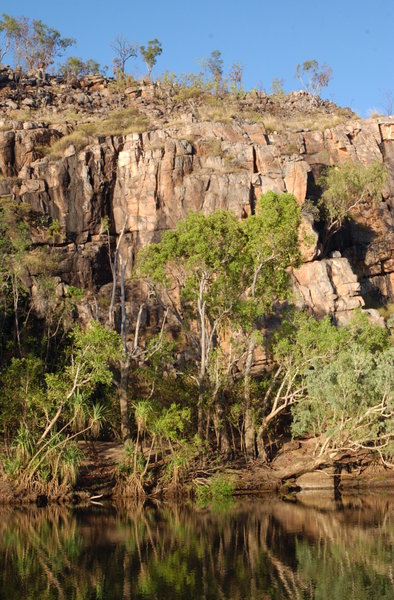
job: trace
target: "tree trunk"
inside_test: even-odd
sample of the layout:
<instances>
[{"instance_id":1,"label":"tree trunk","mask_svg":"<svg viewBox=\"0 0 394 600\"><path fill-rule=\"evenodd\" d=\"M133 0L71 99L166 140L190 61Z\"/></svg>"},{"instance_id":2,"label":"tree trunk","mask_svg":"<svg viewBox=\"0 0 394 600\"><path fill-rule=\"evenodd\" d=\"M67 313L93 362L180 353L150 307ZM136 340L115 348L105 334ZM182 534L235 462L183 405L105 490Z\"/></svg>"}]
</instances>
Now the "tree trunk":
<instances>
[{"instance_id":1,"label":"tree trunk","mask_svg":"<svg viewBox=\"0 0 394 600\"><path fill-rule=\"evenodd\" d=\"M263 437L263 433L265 429L262 425L258 431L256 442L257 450L258 455L260 460L266 462L267 460L267 455L265 449L264 441Z\"/></svg>"},{"instance_id":2,"label":"tree trunk","mask_svg":"<svg viewBox=\"0 0 394 600\"><path fill-rule=\"evenodd\" d=\"M296 478L306 473L312 472L324 465L332 466L335 460L323 455L323 456L314 458L309 460L300 461L282 470L277 473L278 478L282 481L292 478Z\"/></svg>"},{"instance_id":3,"label":"tree trunk","mask_svg":"<svg viewBox=\"0 0 394 600\"><path fill-rule=\"evenodd\" d=\"M128 441L131 437L130 423L129 416L128 393L129 374L130 368L130 362L127 358L120 363L120 375L119 398L120 411L121 423L121 436L123 441Z\"/></svg>"},{"instance_id":4,"label":"tree trunk","mask_svg":"<svg viewBox=\"0 0 394 600\"><path fill-rule=\"evenodd\" d=\"M216 398L215 405L214 424L217 447L218 452L228 455L232 454L232 451L227 429L225 420L223 418L224 413L223 408L219 398Z\"/></svg>"},{"instance_id":5,"label":"tree trunk","mask_svg":"<svg viewBox=\"0 0 394 600\"><path fill-rule=\"evenodd\" d=\"M252 417L252 412L250 394L250 373L254 354L255 344L254 340L250 338L245 368L244 379L244 444L247 457L252 459L256 457L255 432Z\"/></svg>"},{"instance_id":6,"label":"tree trunk","mask_svg":"<svg viewBox=\"0 0 394 600\"><path fill-rule=\"evenodd\" d=\"M204 438L204 414L203 401L203 397L202 393L199 394L198 405L198 416L197 414L198 422L198 436L202 441Z\"/></svg>"}]
</instances>

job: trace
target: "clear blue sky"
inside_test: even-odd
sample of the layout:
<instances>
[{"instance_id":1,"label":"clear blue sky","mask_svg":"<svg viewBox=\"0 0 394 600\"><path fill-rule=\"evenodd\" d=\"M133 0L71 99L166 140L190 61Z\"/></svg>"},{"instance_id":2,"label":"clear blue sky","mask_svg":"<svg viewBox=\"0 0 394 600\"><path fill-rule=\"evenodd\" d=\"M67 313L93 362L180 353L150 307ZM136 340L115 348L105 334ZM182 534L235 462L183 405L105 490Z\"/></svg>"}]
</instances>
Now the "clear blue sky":
<instances>
[{"instance_id":1,"label":"clear blue sky","mask_svg":"<svg viewBox=\"0 0 394 600\"><path fill-rule=\"evenodd\" d=\"M245 65L244 84L247 88L263 86L269 92L273 77L283 78L286 92L300 87L294 76L296 64L312 58L329 64L333 70L333 79L322 95L344 106L350 106L363 117L375 109L383 111L386 105L385 94L394 92L394 0L142 0L0 0L0 11L15 16L23 15L41 20L60 31L63 35L76 38L78 44L68 52L86 59L93 58L103 64L112 65L111 41L117 33L143 44L156 36L162 43L163 51L155 71L156 77L166 69L180 73L200 70L196 60L209 55L212 50L220 49L227 70L234 61L240 61ZM138 76L144 73L143 65L138 61L129 61L128 70Z\"/></svg>"}]
</instances>

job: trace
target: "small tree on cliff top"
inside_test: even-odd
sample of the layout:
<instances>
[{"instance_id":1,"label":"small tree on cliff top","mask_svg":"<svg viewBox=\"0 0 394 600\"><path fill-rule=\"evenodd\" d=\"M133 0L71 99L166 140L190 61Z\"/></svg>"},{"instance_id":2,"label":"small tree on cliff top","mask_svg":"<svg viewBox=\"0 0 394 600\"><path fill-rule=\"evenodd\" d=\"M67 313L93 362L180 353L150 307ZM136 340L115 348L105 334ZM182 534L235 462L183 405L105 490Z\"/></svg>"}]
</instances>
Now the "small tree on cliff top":
<instances>
[{"instance_id":1,"label":"small tree on cliff top","mask_svg":"<svg viewBox=\"0 0 394 600\"><path fill-rule=\"evenodd\" d=\"M156 38L152 39L154 40L149 40L147 46L140 46L140 52L143 59L147 67L148 71L148 80L151 76L151 72L157 61L158 56L162 54L162 46L160 41Z\"/></svg>"},{"instance_id":2,"label":"small tree on cliff top","mask_svg":"<svg viewBox=\"0 0 394 600\"><path fill-rule=\"evenodd\" d=\"M320 68L318 61L314 59L305 61L301 64L298 64L296 68L296 77L302 85L304 90L312 96L314 100L320 95L322 88L328 86L329 83L332 77L332 68L325 63L324 62Z\"/></svg>"},{"instance_id":3,"label":"small tree on cliff top","mask_svg":"<svg viewBox=\"0 0 394 600\"><path fill-rule=\"evenodd\" d=\"M78 57L73 56L68 58L64 64L60 66L59 71L60 74L66 77L82 77L86 75L96 75L100 74L100 64L96 61L92 59L85 61Z\"/></svg>"},{"instance_id":4,"label":"small tree on cliff top","mask_svg":"<svg viewBox=\"0 0 394 600\"><path fill-rule=\"evenodd\" d=\"M75 43L75 39L62 37L59 31L48 26L40 20L30 19L26 17L21 17L15 21L17 26L13 34L13 40L14 56L15 60L22 63L28 71L42 70L45 71L49 66L53 64L56 58L62 56L66 49Z\"/></svg>"},{"instance_id":5,"label":"small tree on cliff top","mask_svg":"<svg viewBox=\"0 0 394 600\"><path fill-rule=\"evenodd\" d=\"M223 74L223 61L222 56L220 50L215 50L211 52L210 56L201 60L201 63L203 67L210 75L214 84L216 92L218 92L220 88L222 82ZM239 77L239 70L238 75Z\"/></svg>"},{"instance_id":6,"label":"small tree on cliff top","mask_svg":"<svg viewBox=\"0 0 394 600\"><path fill-rule=\"evenodd\" d=\"M127 61L131 58L137 57L137 43L131 43L128 39L121 35L117 35L113 41L111 46L115 54L113 61L114 67L114 73L116 77L124 78L125 74L125 66Z\"/></svg>"},{"instance_id":7,"label":"small tree on cliff top","mask_svg":"<svg viewBox=\"0 0 394 600\"><path fill-rule=\"evenodd\" d=\"M0 22L0 64L8 52L13 46L15 40L19 38L21 34L21 29L22 25L18 20L13 17L3 13Z\"/></svg>"}]
</instances>

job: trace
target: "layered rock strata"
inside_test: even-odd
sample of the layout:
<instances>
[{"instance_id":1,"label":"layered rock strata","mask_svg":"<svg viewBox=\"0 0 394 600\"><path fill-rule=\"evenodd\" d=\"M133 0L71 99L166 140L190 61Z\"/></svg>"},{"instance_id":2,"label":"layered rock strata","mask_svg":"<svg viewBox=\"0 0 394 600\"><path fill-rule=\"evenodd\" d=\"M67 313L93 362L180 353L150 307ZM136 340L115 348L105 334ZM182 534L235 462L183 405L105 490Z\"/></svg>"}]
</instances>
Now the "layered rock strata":
<instances>
[{"instance_id":1,"label":"layered rock strata","mask_svg":"<svg viewBox=\"0 0 394 600\"><path fill-rule=\"evenodd\" d=\"M323 259L319 256L318 237L310 216L305 212L301 233L304 264L293 274L299 300L320 314L329 313L341 319L366 301L394 301L394 248L393 225L394 193L394 119L350 120L331 129L310 131L300 126L299 130L279 133L265 127L264 123L234 118L225 123L199 120L185 111L183 122L170 125L167 118L156 117L150 131L124 136L90 137L88 146L78 151L71 142L58 158L43 155L42 149L72 130L70 123L52 124L45 122L14 122L0 131L0 194L13 194L31 205L34 210L58 220L64 233L56 241L61 258L58 274L64 282L96 291L111 282L106 237L101 230L102 217L109 216L114 240L125 226L121 251L131 267L140 246L159 240L163 231L173 227L191 211L202 211L207 214L217 208L231 210L241 219L254 212L258 197L267 190L293 193L302 206L306 198L316 199L318 179L324 167L350 160L369 165L377 161L384 163L389 177L379 205L364 204L341 235L333 241L333 256ZM129 94L128 105L140 106L141 95ZM149 102L145 98L144 111L149 115Z\"/></svg>"}]
</instances>

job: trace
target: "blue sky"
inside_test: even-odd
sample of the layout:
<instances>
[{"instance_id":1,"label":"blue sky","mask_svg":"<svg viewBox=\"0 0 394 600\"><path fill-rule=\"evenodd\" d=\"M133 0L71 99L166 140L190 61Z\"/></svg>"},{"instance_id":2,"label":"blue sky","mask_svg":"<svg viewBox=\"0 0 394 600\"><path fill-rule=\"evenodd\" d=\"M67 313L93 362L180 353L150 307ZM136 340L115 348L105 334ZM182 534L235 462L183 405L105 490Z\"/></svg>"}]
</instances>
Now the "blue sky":
<instances>
[{"instance_id":1,"label":"blue sky","mask_svg":"<svg viewBox=\"0 0 394 600\"><path fill-rule=\"evenodd\" d=\"M153 74L158 75L166 69L180 73L200 70L196 59L208 56L212 50L220 49L227 70L235 60L245 64L244 84L247 88L262 87L269 91L273 77L283 78L286 92L300 87L294 76L297 63L312 59L327 63L333 68L333 79L322 95L343 106L351 106L360 116L367 116L369 110L384 111L387 107L387 94L394 94L394 0L186 0L67 0L0 0L0 11L15 16L23 15L42 20L47 24L60 30L63 35L76 38L78 44L68 52L86 59L93 58L106 65L112 65L111 41L117 33L143 44L156 36L162 43L164 49ZM130 61L127 69L136 76L145 74L141 61Z\"/></svg>"}]
</instances>

